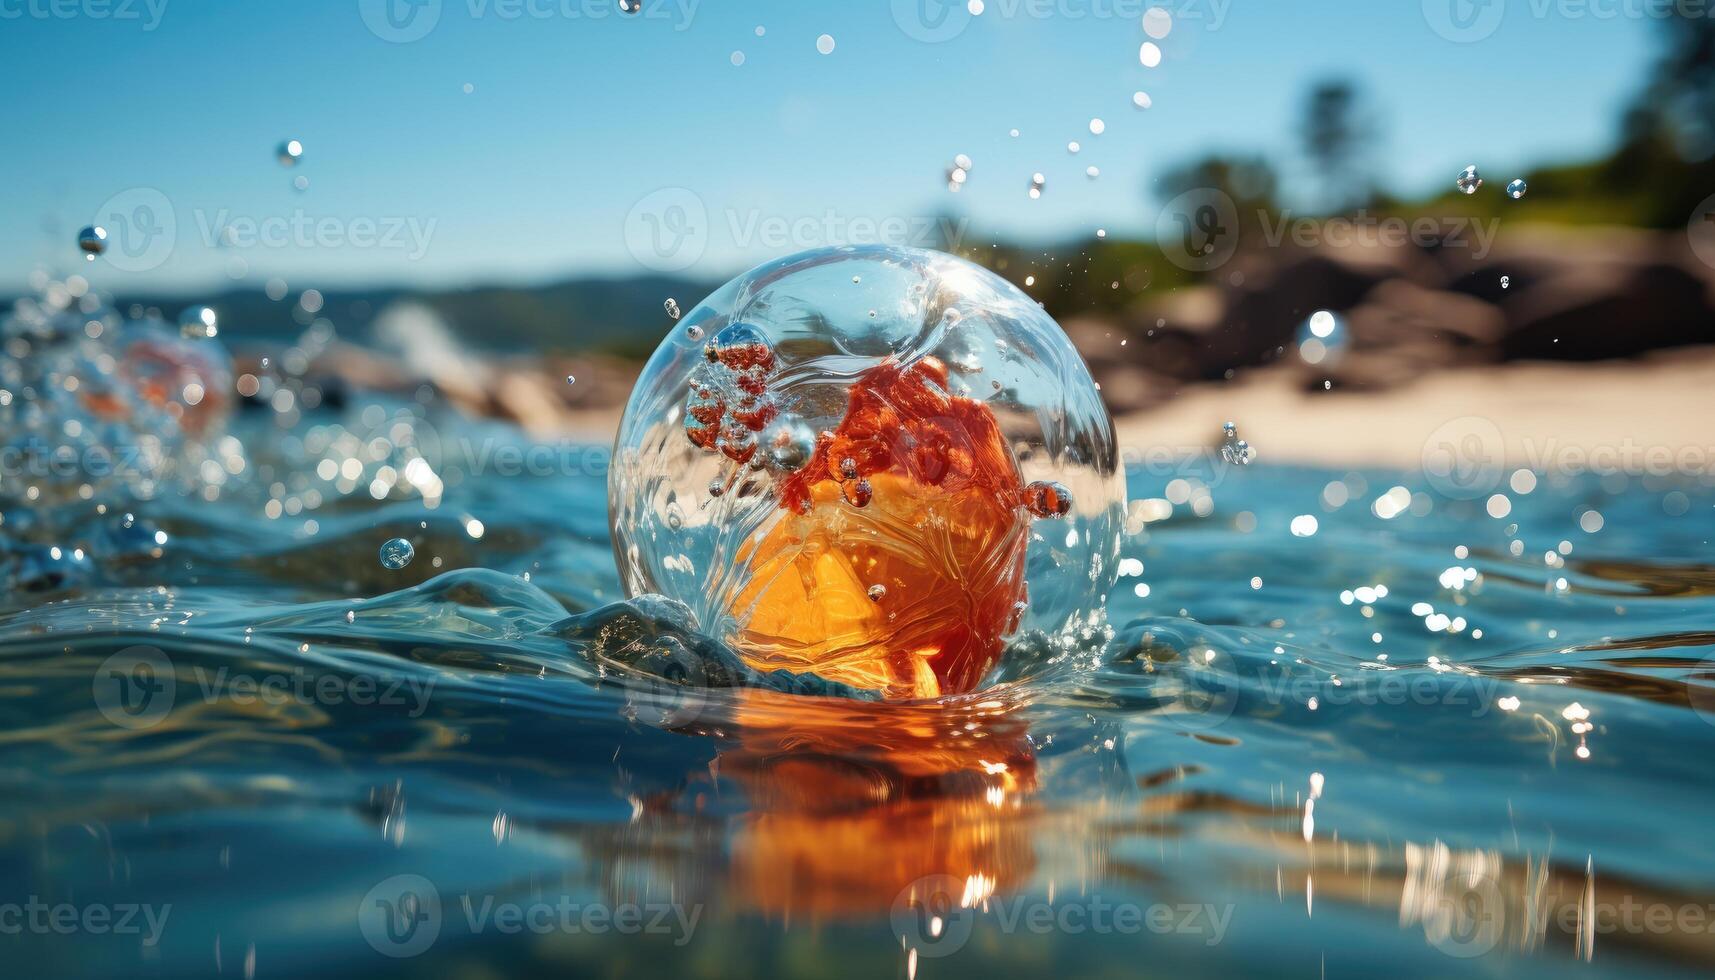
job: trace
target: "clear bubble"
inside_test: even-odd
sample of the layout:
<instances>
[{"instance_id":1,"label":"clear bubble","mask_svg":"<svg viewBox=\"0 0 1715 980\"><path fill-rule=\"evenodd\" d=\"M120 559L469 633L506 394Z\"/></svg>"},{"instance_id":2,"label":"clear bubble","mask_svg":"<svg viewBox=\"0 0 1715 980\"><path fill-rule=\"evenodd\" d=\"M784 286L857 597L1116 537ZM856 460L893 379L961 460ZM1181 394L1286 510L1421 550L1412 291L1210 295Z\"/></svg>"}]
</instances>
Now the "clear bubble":
<instances>
[{"instance_id":1,"label":"clear bubble","mask_svg":"<svg viewBox=\"0 0 1715 980\"><path fill-rule=\"evenodd\" d=\"M740 50L734 50L729 57L730 63L735 67L741 67L745 62L746 58L744 52Z\"/></svg>"},{"instance_id":2,"label":"clear bubble","mask_svg":"<svg viewBox=\"0 0 1715 980\"><path fill-rule=\"evenodd\" d=\"M1089 130L1092 135L1102 135L1105 131L1105 121L1099 118L1092 118L1089 123Z\"/></svg>"},{"instance_id":3,"label":"clear bubble","mask_svg":"<svg viewBox=\"0 0 1715 980\"><path fill-rule=\"evenodd\" d=\"M640 11L642 7L643 0L618 0L619 9L625 13L634 14Z\"/></svg>"},{"instance_id":4,"label":"clear bubble","mask_svg":"<svg viewBox=\"0 0 1715 980\"><path fill-rule=\"evenodd\" d=\"M681 312L675 298L669 297L664 301L664 309L668 316L673 319L679 319Z\"/></svg>"},{"instance_id":5,"label":"clear bubble","mask_svg":"<svg viewBox=\"0 0 1715 980\"><path fill-rule=\"evenodd\" d=\"M303 153L303 145L298 139L288 139L280 143L277 149L277 158L281 165L289 167L294 166L300 161Z\"/></svg>"},{"instance_id":6,"label":"clear bubble","mask_svg":"<svg viewBox=\"0 0 1715 980\"><path fill-rule=\"evenodd\" d=\"M1145 91L1137 91L1133 93L1132 102L1136 108L1145 110L1151 108L1152 104L1152 99Z\"/></svg>"},{"instance_id":7,"label":"clear bubble","mask_svg":"<svg viewBox=\"0 0 1715 980\"><path fill-rule=\"evenodd\" d=\"M86 257L92 260L96 256L104 253L107 246L108 234L103 227L90 225L80 230L77 237L78 246L85 253Z\"/></svg>"},{"instance_id":8,"label":"clear bubble","mask_svg":"<svg viewBox=\"0 0 1715 980\"><path fill-rule=\"evenodd\" d=\"M878 583L870 586L866 593L868 598L873 602L880 602L887 594L887 590L886 586Z\"/></svg>"},{"instance_id":9,"label":"clear bubble","mask_svg":"<svg viewBox=\"0 0 1715 980\"><path fill-rule=\"evenodd\" d=\"M211 307L198 305L186 308L180 315L179 320L181 335L188 339L209 339L218 335L218 321L217 314Z\"/></svg>"},{"instance_id":10,"label":"clear bubble","mask_svg":"<svg viewBox=\"0 0 1715 980\"><path fill-rule=\"evenodd\" d=\"M292 184L295 190L302 192L306 191L310 185L310 181L308 176L300 174L293 178Z\"/></svg>"},{"instance_id":11,"label":"clear bubble","mask_svg":"<svg viewBox=\"0 0 1715 980\"><path fill-rule=\"evenodd\" d=\"M1483 180L1479 173L1478 169L1474 164L1463 169L1456 179L1456 186L1463 194L1472 195L1482 186Z\"/></svg>"},{"instance_id":12,"label":"clear bubble","mask_svg":"<svg viewBox=\"0 0 1715 980\"><path fill-rule=\"evenodd\" d=\"M565 376L566 382L568 385L572 385L576 383L576 379L574 375L569 374Z\"/></svg>"},{"instance_id":13,"label":"clear bubble","mask_svg":"<svg viewBox=\"0 0 1715 980\"><path fill-rule=\"evenodd\" d=\"M1045 177L1042 173L1038 172L1032 175L1028 190L1028 194L1031 199L1039 199L1045 189L1046 182Z\"/></svg>"},{"instance_id":14,"label":"clear bubble","mask_svg":"<svg viewBox=\"0 0 1715 980\"><path fill-rule=\"evenodd\" d=\"M1152 41L1142 43L1139 53L1140 63L1147 68L1156 68L1162 63L1162 50Z\"/></svg>"},{"instance_id":15,"label":"clear bubble","mask_svg":"<svg viewBox=\"0 0 1715 980\"><path fill-rule=\"evenodd\" d=\"M1517 178L1508 183L1506 191L1509 197L1516 200L1524 197L1528 190L1527 183L1521 178Z\"/></svg>"},{"instance_id":16,"label":"clear bubble","mask_svg":"<svg viewBox=\"0 0 1715 980\"><path fill-rule=\"evenodd\" d=\"M835 47L835 40L830 34L821 34L816 41L816 48L818 52L824 55L831 54Z\"/></svg>"},{"instance_id":17,"label":"clear bubble","mask_svg":"<svg viewBox=\"0 0 1715 980\"><path fill-rule=\"evenodd\" d=\"M381 565L388 570L401 570L410 564L414 558L415 552L414 546L407 540L403 538L391 538L380 547L379 556Z\"/></svg>"},{"instance_id":18,"label":"clear bubble","mask_svg":"<svg viewBox=\"0 0 1715 980\"><path fill-rule=\"evenodd\" d=\"M1508 289L1510 286L1510 276L1504 275L1500 277L1500 284L1502 289Z\"/></svg>"},{"instance_id":19,"label":"clear bubble","mask_svg":"<svg viewBox=\"0 0 1715 980\"><path fill-rule=\"evenodd\" d=\"M937 252L889 247L831 247L789 256L735 278L685 315L706 329L705 340L671 331L647 364L626 407L608 483L615 551L627 594L660 593L687 603L704 630L728 642L758 669L806 671L897 697L927 697L977 688L1016 630L1073 631L1099 623L1123 524L1125 492L1110 421L1082 360L1047 312L1015 287L975 264ZM696 502L673 531L668 508ZM890 591L880 609L868 594L880 582ZM1053 534L1032 533L1043 518L1061 522Z\"/></svg>"}]
</instances>

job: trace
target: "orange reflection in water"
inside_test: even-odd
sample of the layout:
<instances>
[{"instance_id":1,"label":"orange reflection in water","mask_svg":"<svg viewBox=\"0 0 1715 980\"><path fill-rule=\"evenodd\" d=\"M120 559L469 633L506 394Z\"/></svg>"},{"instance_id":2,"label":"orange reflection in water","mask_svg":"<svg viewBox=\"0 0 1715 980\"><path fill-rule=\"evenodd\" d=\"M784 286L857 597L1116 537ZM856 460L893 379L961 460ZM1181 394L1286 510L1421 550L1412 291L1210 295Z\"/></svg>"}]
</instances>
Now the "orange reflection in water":
<instances>
[{"instance_id":1,"label":"orange reflection in water","mask_svg":"<svg viewBox=\"0 0 1715 980\"><path fill-rule=\"evenodd\" d=\"M747 690L733 709L741 734L737 745L720 753L714 765L719 776L742 787L753 807L735 828L730 848L730 894L748 907L773 915L848 917L887 911L914 882L938 875L983 882L989 890L1014 888L1029 878L1036 862L1022 803L1035 790L1036 771L1024 724L1004 695L968 704L848 704Z\"/></svg>"},{"instance_id":2,"label":"orange reflection in water","mask_svg":"<svg viewBox=\"0 0 1715 980\"><path fill-rule=\"evenodd\" d=\"M781 516L758 541L749 541L737 558L753 571L731 604L740 625L736 643L754 667L806 671L898 698L930 698L973 690L995 662L1025 600L1024 561L1029 526L1018 470L994 414L981 402L947 393L947 368L932 357L905 366L891 358L861 374L851 387L846 415L833 431L821 433L810 461L781 484Z\"/></svg>"}]
</instances>

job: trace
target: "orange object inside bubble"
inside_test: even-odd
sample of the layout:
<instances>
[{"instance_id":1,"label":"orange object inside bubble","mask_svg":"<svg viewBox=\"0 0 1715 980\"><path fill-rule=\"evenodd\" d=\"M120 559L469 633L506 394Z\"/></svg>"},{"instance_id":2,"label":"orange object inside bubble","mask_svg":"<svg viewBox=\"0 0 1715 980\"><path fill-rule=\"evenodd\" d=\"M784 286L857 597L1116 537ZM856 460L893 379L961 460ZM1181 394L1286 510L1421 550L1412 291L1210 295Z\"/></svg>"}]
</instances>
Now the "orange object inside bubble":
<instances>
[{"instance_id":1,"label":"orange object inside bubble","mask_svg":"<svg viewBox=\"0 0 1715 980\"><path fill-rule=\"evenodd\" d=\"M1026 594L1024 563L1030 528L1018 470L993 411L979 401L948 394L946 366L931 357L905 366L890 358L856 379L841 423L818 438L811 460L780 484L781 516L742 548L738 560L752 572L730 605L738 624L738 646L753 667L816 673L825 678L884 692L889 698L927 698L973 690L998 659L1006 635L1016 628Z\"/></svg>"}]
</instances>

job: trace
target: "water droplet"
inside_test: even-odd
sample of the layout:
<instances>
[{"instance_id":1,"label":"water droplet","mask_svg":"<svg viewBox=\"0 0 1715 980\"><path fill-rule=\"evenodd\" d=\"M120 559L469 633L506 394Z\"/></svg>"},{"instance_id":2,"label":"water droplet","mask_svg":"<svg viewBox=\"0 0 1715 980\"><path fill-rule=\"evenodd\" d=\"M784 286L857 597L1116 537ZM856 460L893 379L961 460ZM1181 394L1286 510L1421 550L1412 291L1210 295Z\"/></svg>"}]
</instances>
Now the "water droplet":
<instances>
[{"instance_id":1,"label":"water droplet","mask_svg":"<svg viewBox=\"0 0 1715 980\"><path fill-rule=\"evenodd\" d=\"M693 324L686 327L686 336L693 341L701 340L704 335L703 327Z\"/></svg>"},{"instance_id":2,"label":"water droplet","mask_svg":"<svg viewBox=\"0 0 1715 980\"><path fill-rule=\"evenodd\" d=\"M1146 92L1140 91L1135 91L1132 99L1134 106L1140 109L1146 110L1152 107L1152 99Z\"/></svg>"},{"instance_id":3,"label":"water droplet","mask_svg":"<svg viewBox=\"0 0 1715 980\"><path fill-rule=\"evenodd\" d=\"M840 460L839 465L841 475L844 480L854 480L858 478L859 473L856 461L849 456Z\"/></svg>"},{"instance_id":4,"label":"water droplet","mask_svg":"<svg viewBox=\"0 0 1715 980\"><path fill-rule=\"evenodd\" d=\"M1099 176L1100 172L1098 167L1093 165L1086 168L1086 174L1088 178L1095 179Z\"/></svg>"},{"instance_id":5,"label":"water droplet","mask_svg":"<svg viewBox=\"0 0 1715 980\"><path fill-rule=\"evenodd\" d=\"M404 538L393 538L384 543L381 547L379 553L380 561L383 567L390 570L396 570L403 569L411 563L415 554L414 546Z\"/></svg>"},{"instance_id":6,"label":"water droplet","mask_svg":"<svg viewBox=\"0 0 1715 980\"><path fill-rule=\"evenodd\" d=\"M1014 128L1009 130L1009 135L1011 138L1015 138L1019 137L1020 133L1019 129Z\"/></svg>"},{"instance_id":7,"label":"water droplet","mask_svg":"<svg viewBox=\"0 0 1715 980\"><path fill-rule=\"evenodd\" d=\"M1089 123L1089 130L1092 135L1102 135L1105 131L1105 122L1100 118L1092 118Z\"/></svg>"},{"instance_id":8,"label":"water droplet","mask_svg":"<svg viewBox=\"0 0 1715 980\"><path fill-rule=\"evenodd\" d=\"M346 622L349 624L355 622L355 612L348 610L345 615Z\"/></svg>"},{"instance_id":9,"label":"water droplet","mask_svg":"<svg viewBox=\"0 0 1715 980\"><path fill-rule=\"evenodd\" d=\"M873 497L873 488L867 479L859 479L854 481L850 481L842 485L842 492L847 502L856 507L866 507Z\"/></svg>"},{"instance_id":10,"label":"water droplet","mask_svg":"<svg viewBox=\"0 0 1715 980\"><path fill-rule=\"evenodd\" d=\"M761 435L761 443L764 449L766 461L779 471L794 471L805 465L814 451L816 437L810 428L795 416L784 416L770 425Z\"/></svg>"},{"instance_id":11,"label":"water droplet","mask_svg":"<svg viewBox=\"0 0 1715 980\"><path fill-rule=\"evenodd\" d=\"M879 584L874 584L868 588L866 593L869 599L873 602L878 602L886 596L887 592L885 585Z\"/></svg>"},{"instance_id":12,"label":"water droplet","mask_svg":"<svg viewBox=\"0 0 1715 980\"><path fill-rule=\"evenodd\" d=\"M569 385L575 384L576 380L575 375L568 374L566 377L566 383Z\"/></svg>"},{"instance_id":13,"label":"water droplet","mask_svg":"<svg viewBox=\"0 0 1715 980\"><path fill-rule=\"evenodd\" d=\"M740 50L734 50L730 56L730 63L735 67L741 67L745 62L745 54Z\"/></svg>"},{"instance_id":14,"label":"water droplet","mask_svg":"<svg viewBox=\"0 0 1715 980\"><path fill-rule=\"evenodd\" d=\"M1059 483L1047 481L1035 481L1025 486L1025 506L1035 516L1041 518L1061 518L1071 509L1072 497L1067 488Z\"/></svg>"},{"instance_id":15,"label":"water droplet","mask_svg":"<svg viewBox=\"0 0 1715 980\"><path fill-rule=\"evenodd\" d=\"M1223 423L1223 439L1221 447L1221 454L1224 461L1232 465L1247 465L1254 460L1255 454L1246 441L1238 437L1235 423L1230 421Z\"/></svg>"},{"instance_id":16,"label":"water droplet","mask_svg":"<svg viewBox=\"0 0 1715 980\"><path fill-rule=\"evenodd\" d=\"M674 298L670 297L665 300L664 307L665 311L671 318L676 319L680 318L681 312L679 306Z\"/></svg>"},{"instance_id":17,"label":"water droplet","mask_svg":"<svg viewBox=\"0 0 1715 980\"><path fill-rule=\"evenodd\" d=\"M1510 276L1502 275L1500 281L1501 289L1508 289L1510 286Z\"/></svg>"},{"instance_id":18,"label":"water droplet","mask_svg":"<svg viewBox=\"0 0 1715 980\"><path fill-rule=\"evenodd\" d=\"M81 229L77 237L79 248L85 253L87 258L91 260L96 256L104 253L107 245L108 234L104 228L91 225Z\"/></svg>"},{"instance_id":19,"label":"water droplet","mask_svg":"<svg viewBox=\"0 0 1715 980\"><path fill-rule=\"evenodd\" d=\"M1164 7L1152 7L1143 14L1142 25L1145 32L1149 37L1158 40L1166 38L1172 29L1172 14Z\"/></svg>"},{"instance_id":20,"label":"water droplet","mask_svg":"<svg viewBox=\"0 0 1715 980\"><path fill-rule=\"evenodd\" d=\"M1143 43L1140 48L1139 57L1140 63L1147 68L1154 68L1160 66L1162 59L1161 48L1152 41Z\"/></svg>"},{"instance_id":21,"label":"water droplet","mask_svg":"<svg viewBox=\"0 0 1715 980\"><path fill-rule=\"evenodd\" d=\"M712 497L721 497L726 489L720 480L716 479L711 481L708 486L708 494Z\"/></svg>"},{"instance_id":22,"label":"water droplet","mask_svg":"<svg viewBox=\"0 0 1715 980\"><path fill-rule=\"evenodd\" d=\"M187 308L180 314L179 321L181 335L188 339L210 339L218 335L218 322L216 312L210 307L197 305Z\"/></svg>"},{"instance_id":23,"label":"water droplet","mask_svg":"<svg viewBox=\"0 0 1715 980\"><path fill-rule=\"evenodd\" d=\"M1515 200L1524 197L1527 192L1527 183L1521 178L1510 181L1505 189L1508 196Z\"/></svg>"},{"instance_id":24,"label":"water droplet","mask_svg":"<svg viewBox=\"0 0 1715 980\"><path fill-rule=\"evenodd\" d=\"M289 139L282 142L277 149L277 157L281 165L289 167L294 166L299 162L303 153L303 145L299 140Z\"/></svg>"},{"instance_id":25,"label":"water droplet","mask_svg":"<svg viewBox=\"0 0 1715 980\"><path fill-rule=\"evenodd\" d=\"M1029 197L1033 199L1039 199L1045 187L1046 181L1044 175L1039 172L1033 174L1028 191Z\"/></svg>"},{"instance_id":26,"label":"water droplet","mask_svg":"<svg viewBox=\"0 0 1715 980\"><path fill-rule=\"evenodd\" d=\"M642 0L618 0L618 5L620 10L625 13L632 14L638 13L642 7Z\"/></svg>"},{"instance_id":27,"label":"water droplet","mask_svg":"<svg viewBox=\"0 0 1715 980\"><path fill-rule=\"evenodd\" d=\"M824 55L831 54L835 47L835 40L830 34L821 34L816 41L816 48L818 52Z\"/></svg>"},{"instance_id":28,"label":"water droplet","mask_svg":"<svg viewBox=\"0 0 1715 980\"><path fill-rule=\"evenodd\" d=\"M1068 152L1072 154L1077 154L1081 149L1080 143L1076 141L1070 141L1067 145Z\"/></svg>"},{"instance_id":29,"label":"water droplet","mask_svg":"<svg viewBox=\"0 0 1715 980\"><path fill-rule=\"evenodd\" d=\"M298 175L293 180L293 185L294 189L300 192L307 191L310 183L309 178L304 175Z\"/></svg>"},{"instance_id":30,"label":"water droplet","mask_svg":"<svg viewBox=\"0 0 1715 980\"><path fill-rule=\"evenodd\" d=\"M1483 180L1479 173L1478 169L1474 164L1463 169L1456 179L1456 186L1463 194L1472 195L1481 187Z\"/></svg>"}]
</instances>

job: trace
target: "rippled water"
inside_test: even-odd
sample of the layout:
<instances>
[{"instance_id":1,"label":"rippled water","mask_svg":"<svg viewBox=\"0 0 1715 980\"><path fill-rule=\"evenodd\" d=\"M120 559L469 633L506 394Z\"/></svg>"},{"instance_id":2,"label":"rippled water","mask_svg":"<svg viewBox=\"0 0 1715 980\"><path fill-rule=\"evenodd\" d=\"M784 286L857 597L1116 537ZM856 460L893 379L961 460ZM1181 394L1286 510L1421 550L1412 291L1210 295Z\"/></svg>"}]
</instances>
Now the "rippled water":
<instances>
[{"instance_id":1,"label":"rippled water","mask_svg":"<svg viewBox=\"0 0 1715 980\"><path fill-rule=\"evenodd\" d=\"M49 514L89 559L61 575L33 576L16 553L0 633L0 952L24 974L489 976L539 967L581 975L1292 975L1363 975L1378 961L1398 975L1701 974L1715 968L1715 862L1709 758L1715 747L1715 571L1707 563L1715 489L1613 476L1542 481L1498 520L1479 501L1448 501L1412 473L1336 473L1268 465L1129 475L1130 497L1178 499L1138 507L1121 580L1108 605L1112 639L1093 634L1073 655L1018 643L985 691L936 703L878 704L825 684L753 674L662 600L619 603L600 467L448 480L437 503L356 493L270 518L267 501L317 483L278 468L299 445L267 419L239 422L251 467L212 503L163 492L133 518L165 533L159 556L86 504ZM1387 521L1371 505L1398 484L1423 496ZM416 545L411 565L387 571L376 550L394 536ZM515 437L439 419L440 436ZM1288 530L1302 514L1317 518L1310 537ZM297 430L342 420L324 409Z\"/></svg>"}]
</instances>

